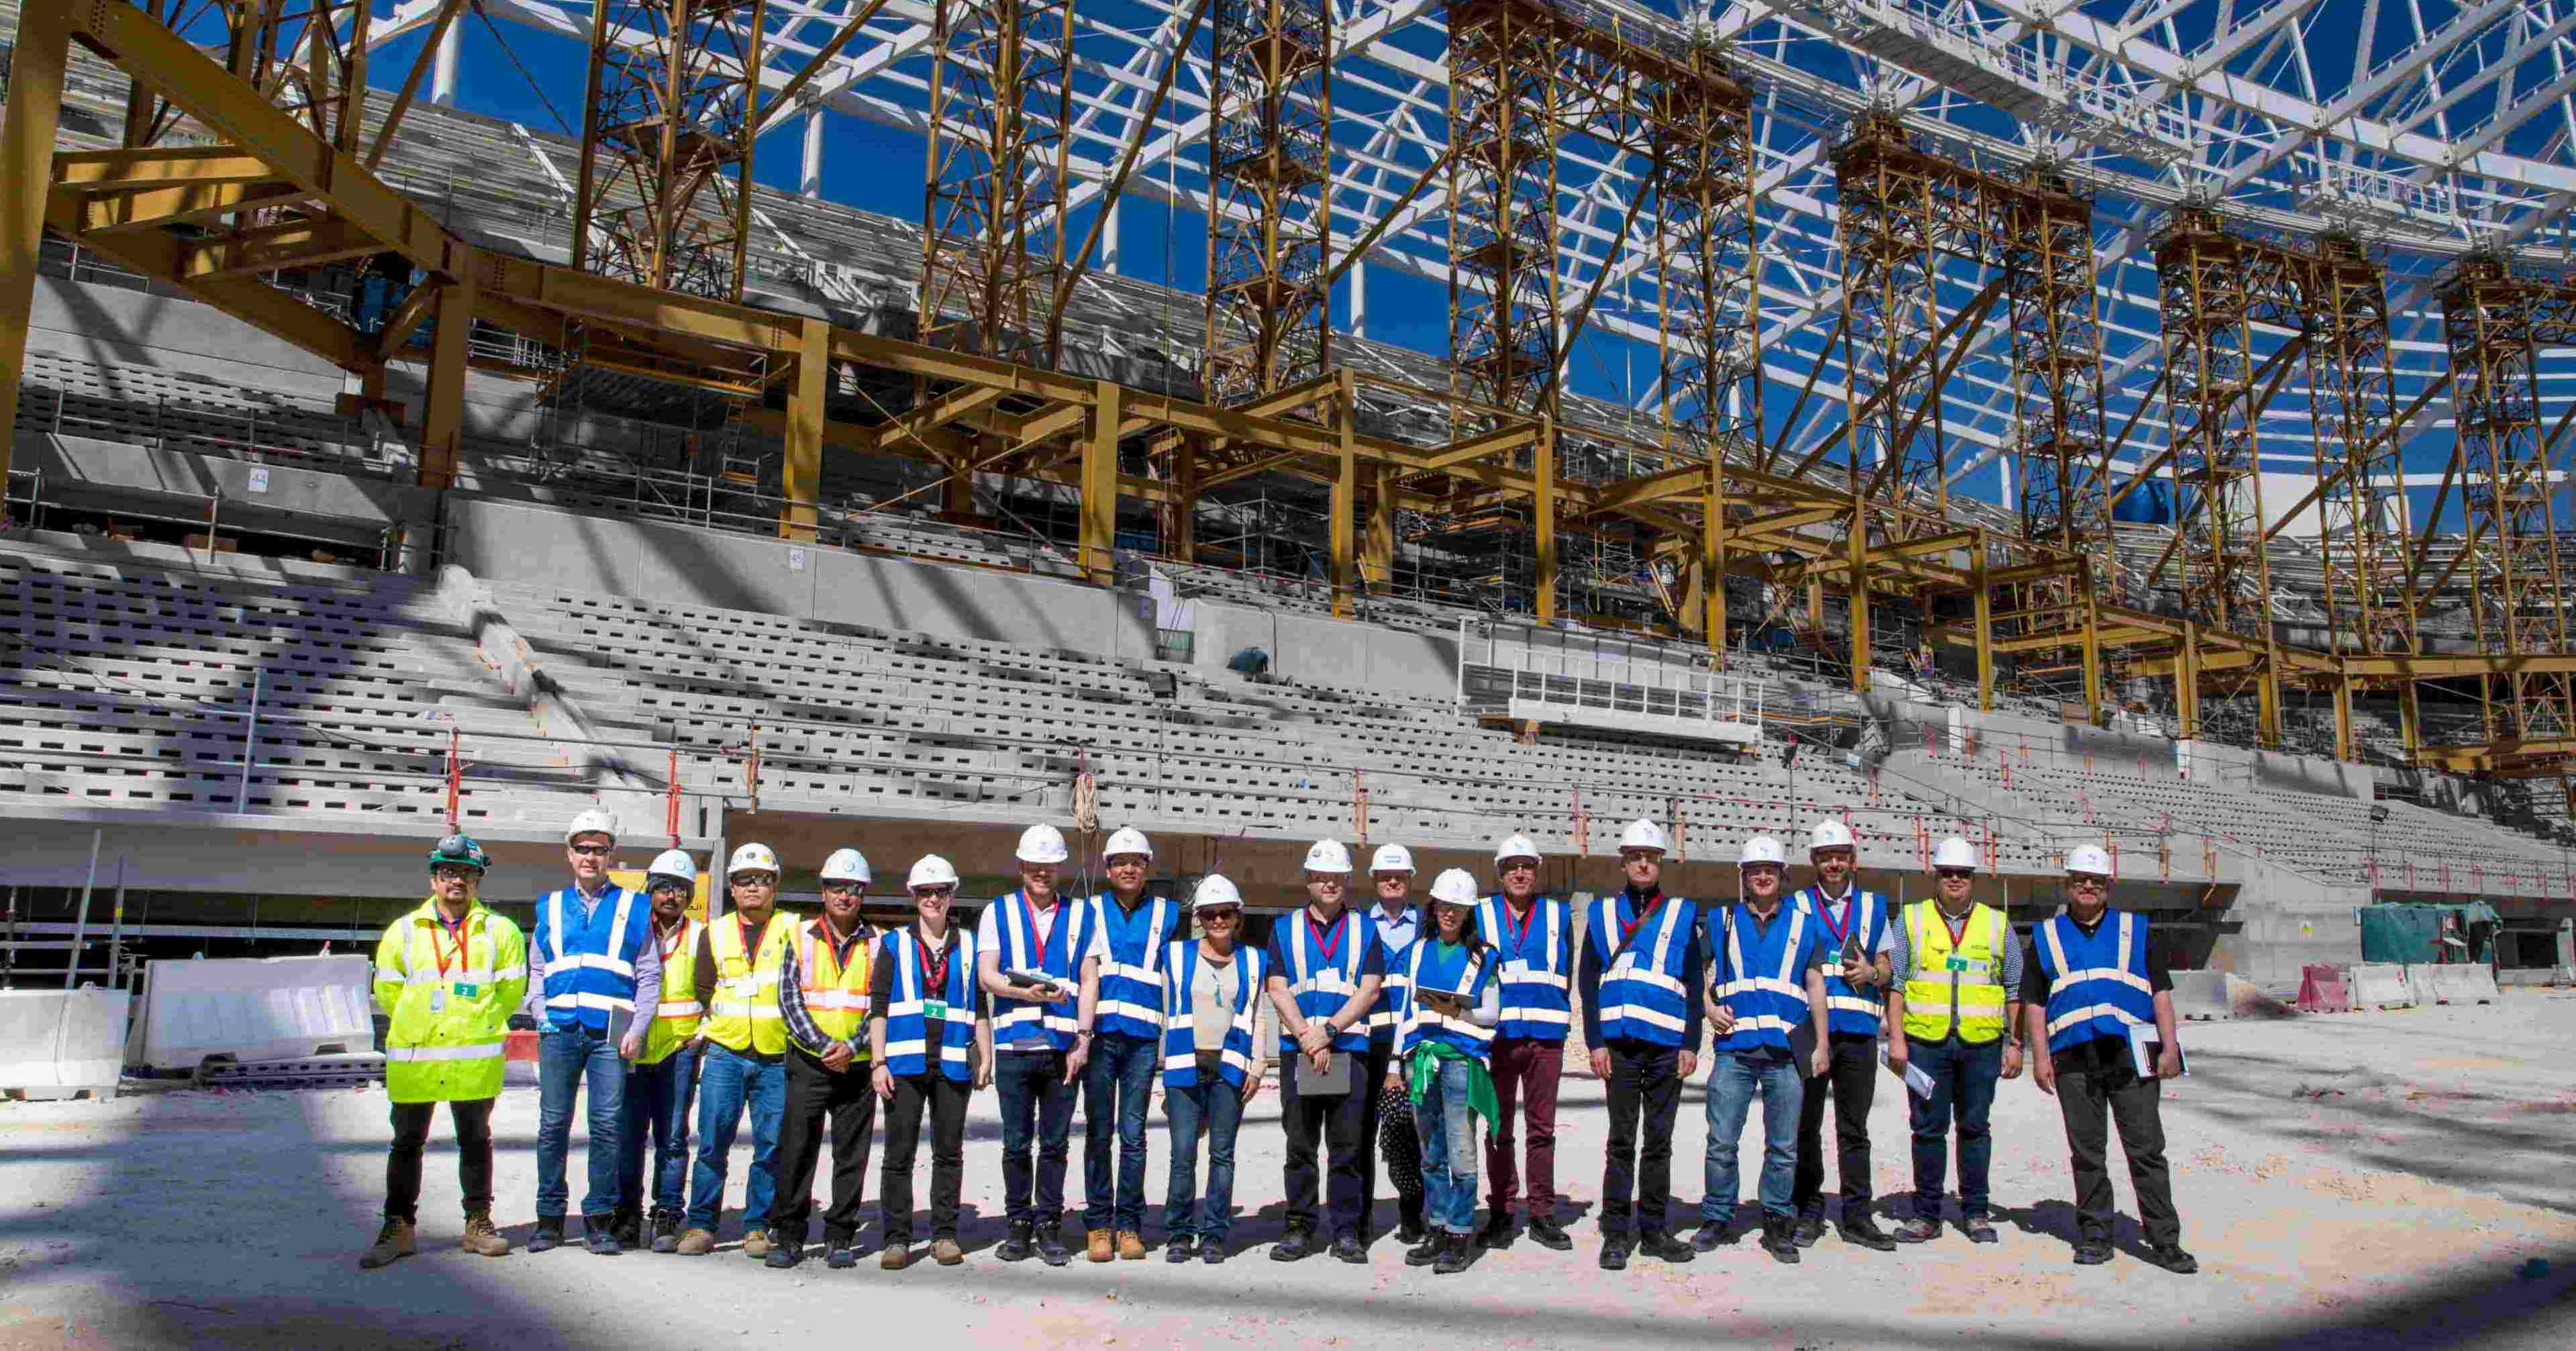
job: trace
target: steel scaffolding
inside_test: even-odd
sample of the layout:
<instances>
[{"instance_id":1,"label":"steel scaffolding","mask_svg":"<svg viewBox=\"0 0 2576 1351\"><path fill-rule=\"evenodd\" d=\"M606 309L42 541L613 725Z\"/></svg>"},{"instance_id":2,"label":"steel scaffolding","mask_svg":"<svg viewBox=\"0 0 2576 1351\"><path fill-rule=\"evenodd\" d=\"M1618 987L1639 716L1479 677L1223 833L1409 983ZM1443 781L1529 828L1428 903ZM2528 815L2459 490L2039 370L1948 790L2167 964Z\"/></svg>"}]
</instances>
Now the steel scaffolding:
<instances>
[{"instance_id":1,"label":"steel scaffolding","mask_svg":"<svg viewBox=\"0 0 2576 1351\"><path fill-rule=\"evenodd\" d=\"M1559 348L1555 145L1560 123L1557 19L1536 0L1458 0L1448 6L1450 158L1449 305L1452 390L1463 398L1509 410L1536 411L1553 372Z\"/></svg>"},{"instance_id":2,"label":"steel scaffolding","mask_svg":"<svg viewBox=\"0 0 2576 1351\"><path fill-rule=\"evenodd\" d=\"M1331 367L1330 241L1331 21L1325 0L1215 0L1208 145L1212 206L1209 217L1205 387L1213 402L1236 403L1324 375Z\"/></svg>"},{"instance_id":3,"label":"steel scaffolding","mask_svg":"<svg viewBox=\"0 0 2576 1351\"><path fill-rule=\"evenodd\" d=\"M923 252L918 312L923 340L937 346L1053 366L1058 358L1049 318L1068 264L1065 216L1072 109L1072 0L937 0L931 41Z\"/></svg>"},{"instance_id":4,"label":"steel scaffolding","mask_svg":"<svg viewBox=\"0 0 2576 1351\"><path fill-rule=\"evenodd\" d=\"M570 252L575 268L644 285L722 299L739 299L745 282L753 151L760 119L758 73L762 65L765 0L596 0L592 13L582 144Z\"/></svg>"},{"instance_id":5,"label":"steel scaffolding","mask_svg":"<svg viewBox=\"0 0 2576 1351\"><path fill-rule=\"evenodd\" d=\"M2295 321L2297 306L2278 251L2224 231L2215 211L2186 207L2158 243L2155 252L2161 303L2165 388L2172 438L2183 612L2193 622L2259 638L2268 634L2269 562L2264 543L2256 423L2271 391L2261 391L2253 326L2258 314Z\"/></svg>"}]
</instances>

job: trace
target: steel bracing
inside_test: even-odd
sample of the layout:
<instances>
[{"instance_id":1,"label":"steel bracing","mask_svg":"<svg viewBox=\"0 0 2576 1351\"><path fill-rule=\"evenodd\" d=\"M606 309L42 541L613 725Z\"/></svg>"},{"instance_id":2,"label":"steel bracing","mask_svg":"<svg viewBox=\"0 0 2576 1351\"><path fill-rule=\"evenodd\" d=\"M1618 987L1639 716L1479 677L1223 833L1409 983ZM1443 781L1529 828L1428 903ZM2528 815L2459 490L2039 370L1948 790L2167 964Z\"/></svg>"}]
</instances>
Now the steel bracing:
<instances>
[{"instance_id":1,"label":"steel bracing","mask_svg":"<svg viewBox=\"0 0 2576 1351\"><path fill-rule=\"evenodd\" d=\"M924 340L972 353L1054 361L1057 340L1048 321L1067 262L1066 204L1072 143L1074 0L935 0L928 93L928 141L922 273L918 301Z\"/></svg>"},{"instance_id":2,"label":"steel bracing","mask_svg":"<svg viewBox=\"0 0 2576 1351\"><path fill-rule=\"evenodd\" d=\"M600 0L591 14L582 142L571 243L574 267L655 287L733 300L743 291L750 226L750 181L762 90L751 74L761 68L765 0Z\"/></svg>"},{"instance_id":3,"label":"steel bracing","mask_svg":"<svg viewBox=\"0 0 2576 1351\"><path fill-rule=\"evenodd\" d=\"M1208 152L1214 203L1208 230L1205 386L1221 402L1237 402L1324 375L1331 368L1331 122L1330 13L1324 0L1214 0Z\"/></svg>"}]
</instances>

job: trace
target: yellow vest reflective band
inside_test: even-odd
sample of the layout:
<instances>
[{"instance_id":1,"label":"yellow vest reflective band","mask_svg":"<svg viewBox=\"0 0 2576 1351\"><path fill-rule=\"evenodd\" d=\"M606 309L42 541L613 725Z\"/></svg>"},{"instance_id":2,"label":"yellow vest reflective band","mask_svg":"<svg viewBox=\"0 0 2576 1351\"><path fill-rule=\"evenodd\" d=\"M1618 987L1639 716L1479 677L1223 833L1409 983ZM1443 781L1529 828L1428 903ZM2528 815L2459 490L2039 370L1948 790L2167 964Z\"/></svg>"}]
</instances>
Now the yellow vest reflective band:
<instances>
[{"instance_id":1,"label":"yellow vest reflective band","mask_svg":"<svg viewBox=\"0 0 2576 1351\"><path fill-rule=\"evenodd\" d=\"M440 918L434 899L388 926L375 953L374 1002L391 1018L386 1040L386 1080L389 1099L398 1103L483 1100L496 1096L502 1088L507 1020L518 1007L528 983L524 934L514 922L476 903L465 918L461 948Z\"/></svg>"},{"instance_id":2,"label":"yellow vest reflective band","mask_svg":"<svg viewBox=\"0 0 2576 1351\"><path fill-rule=\"evenodd\" d=\"M851 949L851 964L843 969L836 958L827 919L820 917L798 928L800 993L807 1012L823 1035L836 1040L852 1039L864 1025L869 1010L873 960L878 941L862 922ZM865 1061L870 1054L864 1040L857 1044L857 1060Z\"/></svg>"},{"instance_id":3,"label":"yellow vest reflective band","mask_svg":"<svg viewBox=\"0 0 2576 1351\"><path fill-rule=\"evenodd\" d=\"M797 924L790 915L777 910L759 935L757 951L745 951L739 919L729 915L708 927L710 953L716 965L714 994L702 1028L707 1039L730 1049L768 1055L782 1055L786 1045L786 1028L777 993L786 954Z\"/></svg>"},{"instance_id":4,"label":"yellow vest reflective band","mask_svg":"<svg viewBox=\"0 0 2576 1351\"><path fill-rule=\"evenodd\" d=\"M695 1035L705 1014L694 993L696 946L705 926L683 914L675 948L663 957L661 994L654 1021L647 1030L645 1048L637 1063L649 1065L665 1060ZM648 940L668 948L658 930Z\"/></svg>"},{"instance_id":5,"label":"yellow vest reflective band","mask_svg":"<svg viewBox=\"0 0 2576 1351\"><path fill-rule=\"evenodd\" d=\"M1954 1021L1962 1041L1980 1044L1997 1041L2005 1031L2007 992L2002 984L2002 960L2011 934L2001 910L1974 903L1955 950L1936 901L1924 900L1908 907L1906 914L1913 977L1904 984L1905 1009L1904 1030L1907 1037L1938 1042L1949 1037Z\"/></svg>"}]
</instances>

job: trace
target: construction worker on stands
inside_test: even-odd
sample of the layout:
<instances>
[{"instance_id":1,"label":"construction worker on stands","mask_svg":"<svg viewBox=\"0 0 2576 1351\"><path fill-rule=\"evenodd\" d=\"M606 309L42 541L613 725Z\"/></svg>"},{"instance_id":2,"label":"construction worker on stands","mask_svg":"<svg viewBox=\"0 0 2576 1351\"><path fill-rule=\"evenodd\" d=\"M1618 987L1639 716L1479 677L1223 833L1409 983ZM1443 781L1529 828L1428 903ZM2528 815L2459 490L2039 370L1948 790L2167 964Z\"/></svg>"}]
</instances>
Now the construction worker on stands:
<instances>
[{"instance_id":1,"label":"construction worker on stands","mask_svg":"<svg viewBox=\"0 0 2576 1351\"><path fill-rule=\"evenodd\" d=\"M732 914L707 925L694 957L693 992L708 1013L700 1028L698 1143L685 1228L675 1249L681 1255L707 1255L716 1243L732 1144L747 1108L755 1145L743 1214L745 1256L765 1260L772 1248L767 1232L774 1198L775 1154L785 1108L785 1026L779 991L795 929L794 919L775 910L781 866L769 846L755 843L738 846L727 863L727 888Z\"/></svg>"},{"instance_id":2,"label":"construction worker on stands","mask_svg":"<svg viewBox=\"0 0 2576 1351\"><path fill-rule=\"evenodd\" d=\"M1949 1132L1956 1117L1962 1227L1974 1243L1997 1243L1990 1197L1990 1114L1998 1079L2018 1077L2022 1059L2019 988L2023 961L2003 911L1972 900L1977 864L1975 849L1962 837L1941 840L1934 855L1938 898L1910 904L1894 937L1887 1019L1904 1034L1888 1041L1888 1067L1901 1078L1912 1068L1924 1072L1929 1086L1909 1092L1915 1196L1913 1215L1894 1235L1899 1242L1920 1243L1939 1237Z\"/></svg>"},{"instance_id":3,"label":"construction worker on stands","mask_svg":"<svg viewBox=\"0 0 2576 1351\"><path fill-rule=\"evenodd\" d=\"M699 1051L695 1037L704 1012L694 990L695 960L704 926L688 914L697 888L697 869L689 853L675 849L658 854L647 870L646 889L651 905L652 939L661 971L660 997L641 1053L629 1067L621 1126L618 1242L628 1247L642 1246L645 1156L649 1144L652 1154L652 1251L674 1253L684 1212L692 1109Z\"/></svg>"},{"instance_id":4,"label":"construction worker on stands","mask_svg":"<svg viewBox=\"0 0 2576 1351\"><path fill-rule=\"evenodd\" d=\"M1421 915L1408 894L1416 870L1408 848L1396 843L1377 847L1370 870L1376 901L1368 910L1388 969L1378 1004L1371 1014L1368 1071L1362 1082L1377 1094L1363 1138L1373 1137L1399 1197L1398 1242L1409 1247L1425 1240L1424 1197L1420 1150L1409 1093L1392 1070L1398 1020L1396 1009L1406 952L1422 933ZM1364 1155L1362 1163L1362 1209L1365 1222L1374 1210L1377 1155Z\"/></svg>"},{"instance_id":5,"label":"construction worker on stands","mask_svg":"<svg viewBox=\"0 0 2576 1351\"><path fill-rule=\"evenodd\" d=\"M791 1268L801 1260L814 1178L827 1127L832 1151L831 1200L823 1225L826 1265L838 1269L853 1268L876 1105L865 1033L878 935L860 914L872 873L862 852L845 847L830 855L820 872L822 915L796 926L786 951L778 985L778 1001L789 1044L785 1057L785 1095L770 1207L768 1267Z\"/></svg>"},{"instance_id":6,"label":"construction worker on stands","mask_svg":"<svg viewBox=\"0 0 2576 1351\"><path fill-rule=\"evenodd\" d=\"M583 1205L585 1245L594 1255L620 1252L614 1216L629 1201L619 1190L627 1062L640 1057L663 990L658 949L651 940L648 900L609 881L617 822L605 812L584 811L567 828L567 856L575 882L538 900L531 957L543 980L544 1023L540 1039L540 1117L537 1144L537 1228L528 1245L530 1252L548 1251L564 1242L571 1116L585 1084L589 1093L587 1191Z\"/></svg>"},{"instance_id":7,"label":"construction worker on stands","mask_svg":"<svg viewBox=\"0 0 2576 1351\"><path fill-rule=\"evenodd\" d=\"M1366 1263L1360 1157L1368 1148L1363 1128L1375 1085L1358 1080L1368 1061L1370 1018L1377 1006L1386 966L1373 925L1344 909L1352 860L1340 841L1315 841L1303 860L1309 904L1273 926L1265 976L1267 991L1279 1019L1280 1082L1286 1142L1284 1165L1286 1232L1269 1253L1275 1261L1296 1261L1314 1252L1318 1177L1316 1150L1319 1135L1327 1147L1330 1184L1326 1195L1333 1257L1352 1264Z\"/></svg>"},{"instance_id":8,"label":"construction worker on stands","mask_svg":"<svg viewBox=\"0 0 2576 1351\"><path fill-rule=\"evenodd\" d=\"M1828 1102L1834 1110L1841 1195L1840 1232L1847 1243L1885 1252L1896 1246L1871 1215L1873 1193L1868 1119L1875 1096L1879 1039L1891 969L1890 915L1882 898L1853 884L1856 851L1852 834L1844 822L1828 818L1812 825L1809 851L1815 884L1795 893L1793 901L1815 927L1824 958L1830 1067L1824 1077L1807 1085L1801 1109L1793 1197L1797 1213L1795 1239L1801 1248L1815 1245L1824 1231L1822 1124Z\"/></svg>"},{"instance_id":9,"label":"construction worker on stands","mask_svg":"<svg viewBox=\"0 0 2576 1351\"><path fill-rule=\"evenodd\" d=\"M1117 1258L1136 1261L1147 1255L1142 1238L1149 1113L1161 1054L1164 945L1185 927L1178 901L1149 891L1148 873L1155 856L1145 834L1132 828L1113 831L1103 849L1103 869L1109 887L1089 900L1090 922L1100 941L1098 995L1083 1083L1086 1120L1085 1221L1090 1261L1109 1261L1112 1234Z\"/></svg>"},{"instance_id":10,"label":"construction worker on stands","mask_svg":"<svg viewBox=\"0 0 2576 1351\"><path fill-rule=\"evenodd\" d=\"M1692 1246L1703 1252L1734 1241L1731 1225L1739 1200L1739 1146L1755 1095L1763 1099L1764 1152L1758 1190L1763 1213L1761 1246L1780 1263L1799 1262L1792 1201L1797 1127L1807 1079L1825 1074L1830 1051L1810 1030L1826 1024L1828 1009L1817 928L1799 908L1781 903L1786 850L1778 839L1758 834L1745 841L1739 860L1741 899L1733 906L1712 906L1703 923L1703 943L1711 955L1709 1023L1715 1038L1706 1095L1707 1133L1702 1221ZM1801 1065L1796 1045L1813 1044Z\"/></svg>"},{"instance_id":11,"label":"construction worker on stands","mask_svg":"<svg viewBox=\"0 0 2576 1351\"><path fill-rule=\"evenodd\" d=\"M2065 863L2069 901L2064 912L2035 926L2022 993L2035 1084L2058 1100L2069 1144L2078 1213L2075 1264L2103 1264L2111 1259L2115 1193L2106 1167L2107 1117L2116 1124L2128 1163L2150 1262L2180 1275L2198 1271L2196 1258L2180 1247L2180 1222L2172 1196L2159 1103L2160 1081L2183 1073L2168 965L2154 951L2146 915L2109 910L2112 863L2103 848L2086 844L2071 851ZM2153 1058L2142 1075L2134 1046L2152 1030Z\"/></svg>"},{"instance_id":12,"label":"construction worker on stands","mask_svg":"<svg viewBox=\"0 0 2576 1351\"><path fill-rule=\"evenodd\" d=\"M886 1105L886 1142L880 1188L884 1270L900 1270L910 1262L913 1227L913 1170L926 1114L932 1131L931 1217L934 1261L947 1266L963 1262L956 1229L962 1184L964 1122L970 1093L993 1082L994 1046L978 977L978 944L949 920L958 879L952 864L938 855L926 855L913 865L907 882L917 914L912 924L886 933L876 960L868 1026L876 1094Z\"/></svg>"},{"instance_id":13,"label":"construction worker on stands","mask_svg":"<svg viewBox=\"0 0 2576 1351\"><path fill-rule=\"evenodd\" d=\"M985 907L974 939L979 986L990 1001L995 1068L1001 1111L1003 1194L1010 1228L994 1254L1006 1263L1025 1260L1034 1253L1052 1267L1070 1260L1060 1235L1070 1130L1081 1077L1092 1048L1099 993L1101 945L1098 925L1087 904L1064 904L1058 889L1058 870L1070 854L1057 828L1040 823L1024 830L1017 848L1022 886ZM1105 1226L1089 1234L1092 1260L1110 1260L1110 1235Z\"/></svg>"},{"instance_id":14,"label":"construction worker on stands","mask_svg":"<svg viewBox=\"0 0 2576 1351\"><path fill-rule=\"evenodd\" d=\"M1625 887L1592 903L1577 975L1592 1073L1608 1087L1609 1122L1599 1218L1603 1242L1599 1265L1606 1270L1624 1269L1633 1250L1673 1264L1692 1260L1694 1249L1671 1236L1667 1219L1673 1133L1684 1081L1695 1071L1703 1026L1706 955L1694 902L1662 893L1659 873L1669 840L1659 824L1642 818L1625 826L1619 844Z\"/></svg>"},{"instance_id":15,"label":"construction worker on stands","mask_svg":"<svg viewBox=\"0 0 2576 1351\"><path fill-rule=\"evenodd\" d=\"M1397 1073L1404 1082L1418 1137L1430 1145L1424 1154L1424 1179L1430 1226L1427 1238L1404 1255L1407 1266L1433 1266L1436 1275L1466 1271L1474 1256L1478 1118L1483 1118L1488 1135L1499 1115L1488 1064L1493 1031L1502 1013L1495 951L1476 933L1474 915L1481 900L1474 877L1463 868L1442 871L1431 887L1433 922L1404 955L1404 979L1394 998L1399 1020Z\"/></svg>"},{"instance_id":16,"label":"construction worker on stands","mask_svg":"<svg viewBox=\"0 0 2576 1351\"><path fill-rule=\"evenodd\" d=\"M528 981L524 940L517 924L481 904L477 891L489 864L484 850L468 836L450 835L430 852L431 896L422 906L389 924L376 950L373 1000L391 1020L384 1045L393 1137L388 1158L383 1223L359 1265L372 1270L414 1253L424 1146L439 1102L447 1102L457 1138L465 1223L460 1248L479 1255L500 1256L511 1248L491 1222L493 1160L490 1123L494 1102L502 1087L507 1020L519 1005Z\"/></svg>"},{"instance_id":17,"label":"construction worker on stands","mask_svg":"<svg viewBox=\"0 0 2576 1351\"><path fill-rule=\"evenodd\" d=\"M1502 1013L1489 1059L1501 1115L1487 1149L1489 1216L1478 1241L1485 1247L1506 1247L1513 1237L1513 1207L1523 1180L1514 1154L1513 1119L1517 1103L1527 1127L1527 1228L1532 1239L1550 1250L1570 1250L1572 1241L1555 1219L1554 1161L1558 1095L1565 1039L1571 1027L1573 940L1567 903L1539 895L1538 881L1541 858L1537 846L1525 836L1512 835L1494 851L1499 890L1479 906L1478 931L1499 951Z\"/></svg>"},{"instance_id":18,"label":"construction worker on stands","mask_svg":"<svg viewBox=\"0 0 2576 1351\"><path fill-rule=\"evenodd\" d=\"M1167 1262L1180 1263L1196 1256L1210 1265L1225 1262L1232 1219L1232 1183L1236 1140L1243 1110L1259 1089L1263 1071L1255 1049L1257 1013L1264 1003L1264 951L1239 944L1244 910L1237 887L1223 875L1210 874L1201 879L1192 900L1200 938L1172 940L1165 953L1163 1072L1164 1098L1172 1151L1166 1191ZM1196 1185L1196 1155L1203 1126L1210 1156L1203 1202Z\"/></svg>"}]
</instances>

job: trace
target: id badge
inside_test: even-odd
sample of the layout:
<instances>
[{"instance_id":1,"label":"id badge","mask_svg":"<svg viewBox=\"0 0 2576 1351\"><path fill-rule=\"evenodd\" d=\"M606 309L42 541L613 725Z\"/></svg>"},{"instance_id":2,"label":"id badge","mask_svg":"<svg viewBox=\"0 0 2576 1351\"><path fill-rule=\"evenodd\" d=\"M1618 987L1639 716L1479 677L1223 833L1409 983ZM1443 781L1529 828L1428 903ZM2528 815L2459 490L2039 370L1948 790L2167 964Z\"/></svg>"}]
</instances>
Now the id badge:
<instances>
[{"instance_id":1,"label":"id badge","mask_svg":"<svg viewBox=\"0 0 2576 1351\"><path fill-rule=\"evenodd\" d=\"M948 1006L944 1000L927 1000L924 1005L926 1018L943 1021L947 1018Z\"/></svg>"},{"instance_id":2,"label":"id badge","mask_svg":"<svg viewBox=\"0 0 2576 1351\"><path fill-rule=\"evenodd\" d=\"M478 995L479 986L471 983L457 982L454 986L454 994L460 999L473 999Z\"/></svg>"},{"instance_id":3,"label":"id badge","mask_svg":"<svg viewBox=\"0 0 2576 1351\"><path fill-rule=\"evenodd\" d=\"M448 991L446 986L442 985L431 986L429 1001L429 1011L434 1014L440 1013L444 1010Z\"/></svg>"},{"instance_id":4,"label":"id badge","mask_svg":"<svg viewBox=\"0 0 2576 1351\"><path fill-rule=\"evenodd\" d=\"M1946 966L1949 971L1956 972L1965 972L1970 964L1962 957L1953 954L1947 959Z\"/></svg>"}]
</instances>

